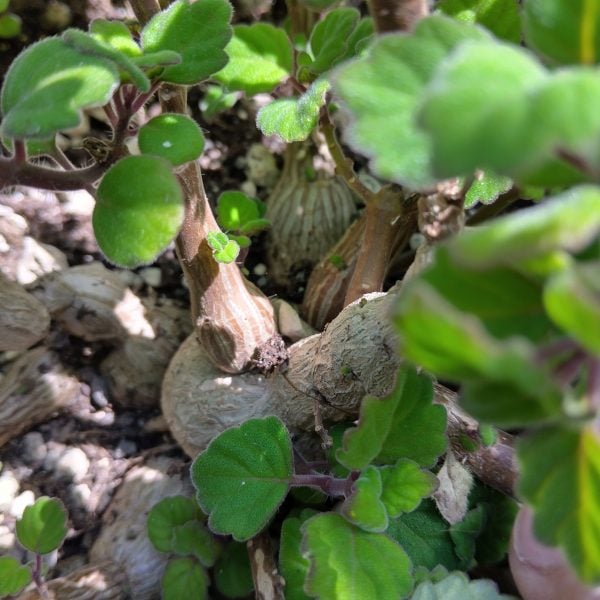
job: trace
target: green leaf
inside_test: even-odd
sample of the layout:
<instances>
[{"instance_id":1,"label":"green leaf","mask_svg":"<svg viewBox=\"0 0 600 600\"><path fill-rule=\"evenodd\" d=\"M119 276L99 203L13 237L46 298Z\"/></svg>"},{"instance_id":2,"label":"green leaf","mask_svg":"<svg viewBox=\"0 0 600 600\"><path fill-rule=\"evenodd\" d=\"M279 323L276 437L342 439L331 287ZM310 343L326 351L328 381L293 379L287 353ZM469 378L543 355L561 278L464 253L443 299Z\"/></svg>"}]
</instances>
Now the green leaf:
<instances>
[{"instance_id":1,"label":"green leaf","mask_svg":"<svg viewBox=\"0 0 600 600\"><path fill-rule=\"evenodd\" d=\"M213 570L213 581L216 587L221 594L229 598L243 598L249 595L254 589L251 569L246 545L237 542L231 541L225 547L223 551L217 560Z\"/></svg>"},{"instance_id":2,"label":"green leaf","mask_svg":"<svg viewBox=\"0 0 600 600\"><path fill-rule=\"evenodd\" d=\"M145 69L149 70L169 66L181 64L181 55L176 52L168 50L159 51L150 53L146 53L142 55L130 58L132 62L141 69Z\"/></svg>"},{"instance_id":3,"label":"green leaf","mask_svg":"<svg viewBox=\"0 0 600 600\"><path fill-rule=\"evenodd\" d=\"M0 0L0 12L4 12L8 10L10 0Z\"/></svg>"},{"instance_id":4,"label":"green leaf","mask_svg":"<svg viewBox=\"0 0 600 600\"><path fill-rule=\"evenodd\" d=\"M441 564L450 570L460 568L460 562L455 552L454 543L449 532L449 525L442 517L431 500L424 500L417 509L409 513L405 513L397 519L391 520L386 534L400 543L410 558L414 568L421 566L430 570Z\"/></svg>"},{"instance_id":5,"label":"green leaf","mask_svg":"<svg viewBox=\"0 0 600 600\"><path fill-rule=\"evenodd\" d=\"M129 268L153 262L175 237L183 221L184 211L182 190L167 161L158 157L146 156L129 156L119 161L106 172L97 191L97 201L93 215L93 227L100 248L108 259L117 265Z\"/></svg>"},{"instance_id":6,"label":"green leaf","mask_svg":"<svg viewBox=\"0 0 600 600\"><path fill-rule=\"evenodd\" d=\"M226 65L228 59L224 49L232 37L232 30L229 24L232 12L231 6L227 0L203 0L191 3L184 0L176 0L163 11L155 15L142 30L141 41L144 53L170 50L180 54L183 60L179 65L167 67L159 78L163 81L185 85L196 84L208 78Z\"/></svg>"},{"instance_id":7,"label":"green leaf","mask_svg":"<svg viewBox=\"0 0 600 600\"><path fill-rule=\"evenodd\" d=\"M337 8L327 13L325 17L314 26L309 41L310 49L313 59L309 69L317 74L321 74L330 69L340 61L349 52L348 44L351 36L358 24L360 17L359 11L354 8Z\"/></svg>"},{"instance_id":8,"label":"green leaf","mask_svg":"<svg viewBox=\"0 0 600 600\"><path fill-rule=\"evenodd\" d=\"M189 522L196 521L201 515L198 507L193 499L182 496L172 496L163 499L154 505L150 511L147 520L147 528L148 536L154 547L161 552L172 552L174 547L174 532L176 528Z\"/></svg>"},{"instance_id":9,"label":"green leaf","mask_svg":"<svg viewBox=\"0 0 600 600\"><path fill-rule=\"evenodd\" d=\"M324 513L310 519L303 525L303 555L311 562L305 588L308 594L318 598L343 598L347 600L378 600L382 598L398 598L406 596L411 590L413 582L410 572L411 567L409 559L401 547L383 534L366 532L354 526L339 515L332 513Z\"/></svg>"},{"instance_id":10,"label":"green leaf","mask_svg":"<svg viewBox=\"0 0 600 600\"><path fill-rule=\"evenodd\" d=\"M511 179L506 177L498 176L493 173L480 171L474 182L470 187L465 196L465 200L464 205L465 209L471 208L478 203L487 204L491 204L502 194L508 191L512 188L513 183Z\"/></svg>"},{"instance_id":11,"label":"green leaf","mask_svg":"<svg viewBox=\"0 0 600 600\"><path fill-rule=\"evenodd\" d=\"M450 574L440 581L436 583L429 581L425 581L419 584L412 595L411 600L500 600L504 599L509 600L509 596L499 594L498 590L495 583L489 580L480 579L473 581L469 581L466 575L460 572L456 572Z\"/></svg>"},{"instance_id":12,"label":"green leaf","mask_svg":"<svg viewBox=\"0 0 600 600\"><path fill-rule=\"evenodd\" d=\"M191 555L198 559L204 567L212 567L218 555L220 548L215 539L202 523L195 520L173 527L172 551L176 554L183 556Z\"/></svg>"},{"instance_id":13,"label":"green leaf","mask_svg":"<svg viewBox=\"0 0 600 600\"><path fill-rule=\"evenodd\" d=\"M255 201L243 193L235 191L227 191L221 193L217 201L217 221L222 228L227 230L240 231L243 225L254 220L259 219L259 210Z\"/></svg>"},{"instance_id":14,"label":"green leaf","mask_svg":"<svg viewBox=\"0 0 600 600\"><path fill-rule=\"evenodd\" d=\"M592 353L600 356L600 261L596 261L584 264L574 264L570 267L556 274L547 281L544 291L544 303L548 313L555 323Z\"/></svg>"},{"instance_id":15,"label":"green leaf","mask_svg":"<svg viewBox=\"0 0 600 600\"><path fill-rule=\"evenodd\" d=\"M250 539L265 527L287 494L292 479L292 447L288 432L282 422L274 416L261 419L251 419L239 426L227 430L214 439L203 453L198 456L192 464L191 473L200 506L209 516L209 526L214 533L229 534L239 541Z\"/></svg>"},{"instance_id":16,"label":"green leaf","mask_svg":"<svg viewBox=\"0 0 600 600\"><path fill-rule=\"evenodd\" d=\"M209 232L207 235L207 243L213 250L218 251L222 250L225 247L229 240L229 237L224 233L220 231L215 232Z\"/></svg>"},{"instance_id":17,"label":"green leaf","mask_svg":"<svg viewBox=\"0 0 600 600\"><path fill-rule=\"evenodd\" d=\"M21 33L22 25L22 19L18 15L11 13L0 15L0 38L8 39L13 38L17 36Z\"/></svg>"},{"instance_id":18,"label":"green leaf","mask_svg":"<svg viewBox=\"0 0 600 600\"><path fill-rule=\"evenodd\" d=\"M131 33L127 26L121 21L113 21L102 19L96 19L90 23L89 30L93 37L99 41L109 45L130 58L134 57L141 56L142 52L138 44L134 41Z\"/></svg>"},{"instance_id":19,"label":"green leaf","mask_svg":"<svg viewBox=\"0 0 600 600\"><path fill-rule=\"evenodd\" d=\"M204 117L207 121L211 121L216 115L234 106L240 96L239 92L230 93L226 93L224 89L218 85L207 85L206 87L204 96L200 103L200 108Z\"/></svg>"},{"instance_id":20,"label":"green leaf","mask_svg":"<svg viewBox=\"0 0 600 600\"><path fill-rule=\"evenodd\" d=\"M240 231L249 235L253 235L259 232L269 228L271 225L271 221L267 219L255 219L249 221L245 223L240 227Z\"/></svg>"},{"instance_id":21,"label":"green leaf","mask_svg":"<svg viewBox=\"0 0 600 600\"><path fill-rule=\"evenodd\" d=\"M2 556L0 559L0 597L19 594L32 580L32 575L29 567L21 565L17 559L11 556Z\"/></svg>"},{"instance_id":22,"label":"green leaf","mask_svg":"<svg viewBox=\"0 0 600 600\"><path fill-rule=\"evenodd\" d=\"M422 499L431 495L438 486L438 480L431 472L421 469L417 463L408 459L400 459L394 466L383 466L380 470L383 487L381 499L390 517L395 518L405 512L411 512L419 505Z\"/></svg>"},{"instance_id":23,"label":"green leaf","mask_svg":"<svg viewBox=\"0 0 600 600\"><path fill-rule=\"evenodd\" d=\"M153 118L140 128L138 140L141 153L162 157L169 161L172 165L177 166L196 159L200 156L204 148L205 141L201 129L195 121L186 115L171 113L164 113Z\"/></svg>"},{"instance_id":24,"label":"green leaf","mask_svg":"<svg viewBox=\"0 0 600 600\"><path fill-rule=\"evenodd\" d=\"M460 21L471 23L479 23L491 31L497 37L518 44L521 40L521 21L519 4L518 0L443 0L436 6L442 12Z\"/></svg>"},{"instance_id":25,"label":"green leaf","mask_svg":"<svg viewBox=\"0 0 600 600\"><path fill-rule=\"evenodd\" d=\"M4 137L46 139L61 130L78 126L83 108L100 106L108 102L119 83L119 76L116 68L112 62L100 57L82 54L59 38L48 38L30 46L14 60L5 77L1 100L3 117L1 132Z\"/></svg>"},{"instance_id":26,"label":"green leaf","mask_svg":"<svg viewBox=\"0 0 600 600\"><path fill-rule=\"evenodd\" d=\"M433 386L430 378L424 374L418 374L412 366L404 365L399 372L394 390L388 397L381 399L368 396L362 401L358 426L347 430L343 439L343 448L337 451L336 457L339 462L350 469L361 469L374 460L385 463L393 463L402 458L412 459L422 466L431 466L446 449L446 412L442 406L433 404Z\"/></svg>"},{"instance_id":27,"label":"green leaf","mask_svg":"<svg viewBox=\"0 0 600 600\"><path fill-rule=\"evenodd\" d=\"M455 551L461 563L461 568L467 570L472 566L475 554L476 544L476 540L482 529L484 521L484 512L482 507L477 507L466 514L463 520L450 526L450 535L455 546Z\"/></svg>"},{"instance_id":28,"label":"green leaf","mask_svg":"<svg viewBox=\"0 0 600 600\"><path fill-rule=\"evenodd\" d=\"M366 531L375 532L384 532L388 525L388 517L385 504L381 501L382 485L381 472L375 466L368 466L360 475L353 485L353 493L342 503L341 512L349 521Z\"/></svg>"},{"instance_id":29,"label":"green leaf","mask_svg":"<svg viewBox=\"0 0 600 600\"><path fill-rule=\"evenodd\" d=\"M524 31L527 44L553 62L565 64L571 63L592 64L597 63L600 47L600 14L595 3L582 0L573 0L566 2L559 0L528 0L524 4Z\"/></svg>"},{"instance_id":30,"label":"green leaf","mask_svg":"<svg viewBox=\"0 0 600 600\"><path fill-rule=\"evenodd\" d=\"M308 600L309 596L304 592L304 583L309 570L310 563L308 559L301 554L301 544L302 538L301 527L306 520L315 514L314 511L303 511L299 517L289 517L285 519L282 525L281 531L279 555L279 564L282 576L285 580L285 596L286 600Z\"/></svg>"},{"instance_id":31,"label":"green leaf","mask_svg":"<svg viewBox=\"0 0 600 600\"><path fill-rule=\"evenodd\" d=\"M425 87L434 75L439 64L460 43L467 39L488 40L488 34L474 26L439 15L419 20L413 33L388 35L375 41L367 56L339 67L334 74L332 82L334 89L351 111L353 119L346 138L354 149L372 158L371 166L375 173L415 189L431 185L435 180L431 168L431 150L428 138L417 125L416 116L421 103Z\"/></svg>"},{"instance_id":32,"label":"green leaf","mask_svg":"<svg viewBox=\"0 0 600 600\"><path fill-rule=\"evenodd\" d=\"M139 90L143 92L149 92L151 85L150 81L143 71L124 53L116 49L111 45L91 35L77 29L71 28L63 32L62 39L83 54L101 57L114 62L126 74L125 81L132 81Z\"/></svg>"},{"instance_id":33,"label":"green leaf","mask_svg":"<svg viewBox=\"0 0 600 600\"><path fill-rule=\"evenodd\" d=\"M521 440L517 447L521 476L519 484L519 492L523 499L532 505L535 511L534 530L539 540L547 545L559 545L565 550L567 557L580 577L587 582L597 584L600 580L600 445L597 432L592 425L579 430L557 426L540 430Z\"/></svg>"},{"instance_id":34,"label":"green leaf","mask_svg":"<svg viewBox=\"0 0 600 600\"><path fill-rule=\"evenodd\" d=\"M162 600L180 600L189 596L192 590L194 600L203 600L209 598L207 591L209 582L208 577L204 569L195 559L189 558L178 558L169 560L166 566L161 582L162 595L161 596Z\"/></svg>"},{"instance_id":35,"label":"green leaf","mask_svg":"<svg viewBox=\"0 0 600 600\"><path fill-rule=\"evenodd\" d=\"M238 25L234 27L234 35L225 50L230 60L223 69L215 74L214 78L230 90L241 90L251 95L263 92L270 92L292 73L292 47L289 39L284 30L267 23L257 23L252 25Z\"/></svg>"},{"instance_id":36,"label":"green leaf","mask_svg":"<svg viewBox=\"0 0 600 600\"><path fill-rule=\"evenodd\" d=\"M238 256L240 252L240 246L237 241L231 239L219 250L215 250L213 253L215 260L220 263L229 264L235 261Z\"/></svg>"},{"instance_id":37,"label":"green leaf","mask_svg":"<svg viewBox=\"0 0 600 600\"><path fill-rule=\"evenodd\" d=\"M22 518L16 521L16 532L18 540L24 547L32 552L40 554L48 554L62 545L67 533L67 511L60 500L43 496L37 499L34 504L25 508Z\"/></svg>"},{"instance_id":38,"label":"green leaf","mask_svg":"<svg viewBox=\"0 0 600 600\"><path fill-rule=\"evenodd\" d=\"M276 100L265 106L260 110L257 116L257 125L264 135L276 135L286 142L301 141L306 140L318 122L319 111L325 103L325 96L330 87L328 81L324 79L317 79L300 98L289 98Z\"/></svg>"}]
</instances>

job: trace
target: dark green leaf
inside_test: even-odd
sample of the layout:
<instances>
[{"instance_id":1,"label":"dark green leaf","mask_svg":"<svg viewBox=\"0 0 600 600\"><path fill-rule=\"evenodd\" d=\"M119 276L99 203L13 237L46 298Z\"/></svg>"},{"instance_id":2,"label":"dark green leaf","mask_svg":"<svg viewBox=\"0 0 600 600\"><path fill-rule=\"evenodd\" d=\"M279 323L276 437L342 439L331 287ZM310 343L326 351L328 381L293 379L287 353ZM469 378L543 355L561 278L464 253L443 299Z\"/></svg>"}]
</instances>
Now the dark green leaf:
<instances>
[{"instance_id":1,"label":"dark green leaf","mask_svg":"<svg viewBox=\"0 0 600 600\"><path fill-rule=\"evenodd\" d=\"M482 507L477 507L466 514L463 520L450 526L450 535L455 545L455 551L461 563L461 568L466 571L471 567L475 556L476 540L482 529L484 521L484 512Z\"/></svg>"},{"instance_id":2,"label":"dark green leaf","mask_svg":"<svg viewBox=\"0 0 600 600\"><path fill-rule=\"evenodd\" d=\"M361 411L358 426L347 430L343 437L344 445L336 454L337 460L349 469L361 469L375 459L379 462L393 463L402 458L412 459L422 466L431 466L446 447L446 413L442 406L432 404L433 388L430 378L423 374L418 374L412 366L404 365L399 372L395 389L388 397L381 399L366 396L361 405Z\"/></svg>"},{"instance_id":3,"label":"dark green leaf","mask_svg":"<svg viewBox=\"0 0 600 600\"><path fill-rule=\"evenodd\" d=\"M579 430L555 426L538 431L521 440L517 448L521 474L519 489L521 496L535 508L534 532L541 542L550 545L560 545L578 574L584 581L596 584L600 582L600 474L600 443L596 429L591 426Z\"/></svg>"},{"instance_id":4,"label":"dark green leaf","mask_svg":"<svg viewBox=\"0 0 600 600\"><path fill-rule=\"evenodd\" d=\"M161 157L167 159L172 165L177 166L189 161L194 160L199 157L204 148L204 137L200 128L194 120L183 114L164 113L153 118L140 128L138 139L140 149L142 153Z\"/></svg>"},{"instance_id":5,"label":"dark green leaf","mask_svg":"<svg viewBox=\"0 0 600 600\"><path fill-rule=\"evenodd\" d=\"M19 594L32 580L32 575L29 567L21 565L17 559L11 556L2 556L0 559L0 597Z\"/></svg>"},{"instance_id":6,"label":"dark green leaf","mask_svg":"<svg viewBox=\"0 0 600 600\"><path fill-rule=\"evenodd\" d=\"M254 587L246 544L231 541L225 547L223 551L217 560L213 570L213 580L216 587L220 593L229 598L244 598L254 591Z\"/></svg>"},{"instance_id":7,"label":"dark green leaf","mask_svg":"<svg viewBox=\"0 0 600 600\"><path fill-rule=\"evenodd\" d=\"M8 39L16 37L21 33L22 25L22 19L18 15L11 13L7 13L0 15L0 38Z\"/></svg>"},{"instance_id":8,"label":"dark green leaf","mask_svg":"<svg viewBox=\"0 0 600 600\"><path fill-rule=\"evenodd\" d=\"M218 544L213 536L206 528L203 524L196 520L192 520L173 528L172 550L175 554L183 556L191 555L198 559L204 567L210 567L214 564L220 549Z\"/></svg>"},{"instance_id":9,"label":"dark green leaf","mask_svg":"<svg viewBox=\"0 0 600 600\"><path fill-rule=\"evenodd\" d=\"M24 547L32 552L40 554L47 554L61 546L67 534L67 511L60 500L43 496L37 499L34 504L26 507L21 518L16 523L16 533L19 541Z\"/></svg>"},{"instance_id":10,"label":"dark green leaf","mask_svg":"<svg viewBox=\"0 0 600 600\"><path fill-rule=\"evenodd\" d=\"M410 561L402 548L388 537L382 534L366 532L354 526L339 515L332 513L324 513L309 519L303 526L303 555L311 562L305 588L308 594L318 598L343 598L347 600L379 600L383 598L398 598L406 596L412 588L413 581L410 572Z\"/></svg>"},{"instance_id":11,"label":"dark green leaf","mask_svg":"<svg viewBox=\"0 0 600 600\"><path fill-rule=\"evenodd\" d=\"M251 95L263 92L270 92L292 73L292 47L286 32L268 23L256 23L252 25L238 25L234 27L234 35L225 50L230 60L224 68L216 74L215 78L229 90L241 90Z\"/></svg>"},{"instance_id":12,"label":"dark green leaf","mask_svg":"<svg viewBox=\"0 0 600 600\"><path fill-rule=\"evenodd\" d=\"M176 0L163 11L154 16L145 26L141 35L142 46L145 53L169 50L179 53L183 59L180 64L166 68L160 76L161 80L177 84L190 85L201 82L224 67L228 60L224 49L232 37L232 30L229 23L233 9L227 0L203 0L191 3L184 0Z\"/></svg>"},{"instance_id":13,"label":"dark green leaf","mask_svg":"<svg viewBox=\"0 0 600 600\"><path fill-rule=\"evenodd\" d=\"M381 495L381 499L390 517L395 518L405 512L411 512L419 505L422 499L431 495L436 489L438 485L438 480L433 474L426 470L422 470L416 462L406 459L400 459L395 465L380 467L381 478L383 487Z\"/></svg>"},{"instance_id":14,"label":"dark green leaf","mask_svg":"<svg viewBox=\"0 0 600 600\"><path fill-rule=\"evenodd\" d=\"M192 465L191 473L200 506L209 516L209 526L215 533L230 534L238 541L244 541L256 535L269 521L287 494L292 476L292 449L289 434L281 421L274 416L261 419L252 419L239 426L225 431L212 441L206 450L196 458Z\"/></svg>"},{"instance_id":15,"label":"dark green leaf","mask_svg":"<svg viewBox=\"0 0 600 600\"><path fill-rule=\"evenodd\" d=\"M58 38L48 38L30 46L15 59L7 72L2 90L2 135L14 138L47 139L58 131L78 126L83 108L103 105L108 102L119 83L118 71L113 63L103 58L81 53Z\"/></svg>"},{"instance_id":16,"label":"dark green leaf","mask_svg":"<svg viewBox=\"0 0 600 600\"><path fill-rule=\"evenodd\" d=\"M93 227L99 246L108 259L117 265L129 268L153 262L175 237L183 221L184 211L182 190L167 161L158 157L146 156L128 156L112 166L105 175L97 191L97 201L93 215Z\"/></svg>"},{"instance_id":17,"label":"dark green leaf","mask_svg":"<svg viewBox=\"0 0 600 600\"><path fill-rule=\"evenodd\" d=\"M384 532L388 525L388 516L385 505L381 500L381 494L383 489L380 471L375 466L368 466L354 483L352 494L342 503L341 512L349 521L366 531L375 532Z\"/></svg>"},{"instance_id":18,"label":"dark green leaf","mask_svg":"<svg viewBox=\"0 0 600 600\"><path fill-rule=\"evenodd\" d=\"M189 558L177 558L172 559L168 562L163 576L161 580L162 600L180 600L187 597L192 593L194 600L203 600L208 598L207 590L209 582L208 577L204 569L195 559Z\"/></svg>"},{"instance_id":19,"label":"dark green leaf","mask_svg":"<svg viewBox=\"0 0 600 600\"><path fill-rule=\"evenodd\" d=\"M148 515L147 524L148 537L157 550L163 552L172 552L174 540L174 529L191 521L196 521L201 515L199 509L194 500L183 496L171 496L163 499L153 506Z\"/></svg>"}]
</instances>

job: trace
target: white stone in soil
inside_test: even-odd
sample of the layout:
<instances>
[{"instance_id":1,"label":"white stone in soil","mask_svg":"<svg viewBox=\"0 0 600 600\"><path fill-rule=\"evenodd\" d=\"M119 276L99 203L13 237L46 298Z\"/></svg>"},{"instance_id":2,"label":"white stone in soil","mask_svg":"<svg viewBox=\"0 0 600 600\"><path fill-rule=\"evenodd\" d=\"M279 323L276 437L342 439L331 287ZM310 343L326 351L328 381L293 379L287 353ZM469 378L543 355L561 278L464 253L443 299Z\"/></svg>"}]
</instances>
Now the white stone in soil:
<instances>
[{"instance_id":1,"label":"white stone in soil","mask_svg":"<svg viewBox=\"0 0 600 600\"><path fill-rule=\"evenodd\" d=\"M19 483L15 476L9 471L5 471L0 477L0 514L8 511L14 499L17 495L19 490Z\"/></svg>"},{"instance_id":2,"label":"white stone in soil","mask_svg":"<svg viewBox=\"0 0 600 600\"><path fill-rule=\"evenodd\" d=\"M147 285L151 287L158 287L161 285L162 275L161 269L156 267L148 267L139 271L139 274Z\"/></svg>"},{"instance_id":3,"label":"white stone in soil","mask_svg":"<svg viewBox=\"0 0 600 600\"><path fill-rule=\"evenodd\" d=\"M70 479L78 483L85 477L89 469L90 462L85 453L80 448L69 448L63 452L63 453L56 462L55 471L57 475Z\"/></svg>"},{"instance_id":4,"label":"white stone in soil","mask_svg":"<svg viewBox=\"0 0 600 600\"><path fill-rule=\"evenodd\" d=\"M10 515L17 519L21 518L25 509L29 506L34 504L35 500L34 492L30 490L26 490L20 494L15 498L11 504L10 511Z\"/></svg>"},{"instance_id":5,"label":"white stone in soil","mask_svg":"<svg viewBox=\"0 0 600 600\"><path fill-rule=\"evenodd\" d=\"M48 452L48 450L45 444L42 434L38 432L30 432L23 437L23 459L29 463L35 463L42 462L45 458Z\"/></svg>"},{"instance_id":6,"label":"white stone in soil","mask_svg":"<svg viewBox=\"0 0 600 600\"><path fill-rule=\"evenodd\" d=\"M16 537L14 533L6 526L0 525L0 553L3 555L12 549L15 545L16 541Z\"/></svg>"},{"instance_id":7,"label":"white stone in soil","mask_svg":"<svg viewBox=\"0 0 600 600\"><path fill-rule=\"evenodd\" d=\"M70 490L70 494L72 498L75 503L85 509L88 505L91 497L91 491L88 485L84 483L73 485Z\"/></svg>"}]
</instances>

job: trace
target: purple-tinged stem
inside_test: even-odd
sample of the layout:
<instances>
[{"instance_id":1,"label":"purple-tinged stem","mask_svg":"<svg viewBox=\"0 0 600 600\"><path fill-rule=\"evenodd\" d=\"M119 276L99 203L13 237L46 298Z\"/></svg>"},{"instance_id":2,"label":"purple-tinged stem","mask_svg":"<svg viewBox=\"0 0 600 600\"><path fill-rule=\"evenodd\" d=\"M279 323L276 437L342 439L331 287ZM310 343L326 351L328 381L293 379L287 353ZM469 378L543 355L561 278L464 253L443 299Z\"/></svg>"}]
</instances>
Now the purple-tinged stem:
<instances>
[{"instance_id":1,"label":"purple-tinged stem","mask_svg":"<svg viewBox=\"0 0 600 600\"><path fill-rule=\"evenodd\" d=\"M348 497L352 492L352 487L360 472L352 472L346 479L336 478L332 476L321 474L296 474L293 476L292 487L310 487L318 489L328 495L334 497Z\"/></svg>"}]
</instances>

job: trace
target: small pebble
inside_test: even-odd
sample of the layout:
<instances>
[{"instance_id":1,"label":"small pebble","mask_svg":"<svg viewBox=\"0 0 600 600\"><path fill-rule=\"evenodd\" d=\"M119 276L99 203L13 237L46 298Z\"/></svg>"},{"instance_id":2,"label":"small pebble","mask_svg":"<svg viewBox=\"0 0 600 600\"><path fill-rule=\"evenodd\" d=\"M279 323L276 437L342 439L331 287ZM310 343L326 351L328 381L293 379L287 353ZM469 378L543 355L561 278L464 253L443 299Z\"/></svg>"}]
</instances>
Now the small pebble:
<instances>
[{"instance_id":1,"label":"small pebble","mask_svg":"<svg viewBox=\"0 0 600 600\"><path fill-rule=\"evenodd\" d=\"M57 462L65 450L65 446L62 444L50 441L47 445L48 451L44 460L43 468L47 471L53 471L55 468Z\"/></svg>"},{"instance_id":2,"label":"small pebble","mask_svg":"<svg viewBox=\"0 0 600 600\"><path fill-rule=\"evenodd\" d=\"M266 265L262 263L258 263L254 268L253 271L255 275L260 276L266 275L267 271L267 269Z\"/></svg>"},{"instance_id":3,"label":"small pebble","mask_svg":"<svg viewBox=\"0 0 600 600\"><path fill-rule=\"evenodd\" d=\"M23 458L25 462L32 463L41 463L45 458L48 452L42 434L38 432L30 432L23 437Z\"/></svg>"},{"instance_id":4,"label":"small pebble","mask_svg":"<svg viewBox=\"0 0 600 600\"><path fill-rule=\"evenodd\" d=\"M8 511L19 490L19 483L15 476L9 471L5 471L0 477L0 513Z\"/></svg>"},{"instance_id":5,"label":"small pebble","mask_svg":"<svg viewBox=\"0 0 600 600\"><path fill-rule=\"evenodd\" d=\"M70 448L65 450L56 463L55 468L57 475L71 479L75 482L80 482L86 475L89 469L90 462L85 453L80 448Z\"/></svg>"},{"instance_id":6,"label":"small pebble","mask_svg":"<svg viewBox=\"0 0 600 600\"><path fill-rule=\"evenodd\" d=\"M162 273L160 268L154 267L147 267L139 271L139 274L147 285L151 287L160 287L162 280Z\"/></svg>"},{"instance_id":7,"label":"small pebble","mask_svg":"<svg viewBox=\"0 0 600 600\"><path fill-rule=\"evenodd\" d=\"M113 454L116 459L119 459L130 456L136 453L137 449L137 445L132 440L124 439L120 441Z\"/></svg>"},{"instance_id":8,"label":"small pebble","mask_svg":"<svg viewBox=\"0 0 600 600\"><path fill-rule=\"evenodd\" d=\"M150 419L145 423L143 427L144 431L151 433L152 432L165 432L169 430L168 425L163 415L159 415Z\"/></svg>"},{"instance_id":9,"label":"small pebble","mask_svg":"<svg viewBox=\"0 0 600 600\"><path fill-rule=\"evenodd\" d=\"M70 494L74 502L83 508L85 508L88 506L91 495L91 491L88 485L83 483L72 486L70 490Z\"/></svg>"},{"instance_id":10,"label":"small pebble","mask_svg":"<svg viewBox=\"0 0 600 600\"><path fill-rule=\"evenodd\" d=\"M16 497L11 504L9 513L14 517L18 519L22 517L24 510L35 502L35 496L32 490L26 490Z\"/></svg>"},{"instance_id":11,"label":"small pebble","mask_svg":"<svg viewBox=\"0 0 600 600\"><path fill-rule=\"evenodd\" d=\"M0 528L0 554L8 553L7 552L14 547L16 541L16 537L14 533L6 526L1 525Z\"/></svg>"}]
</instances>

